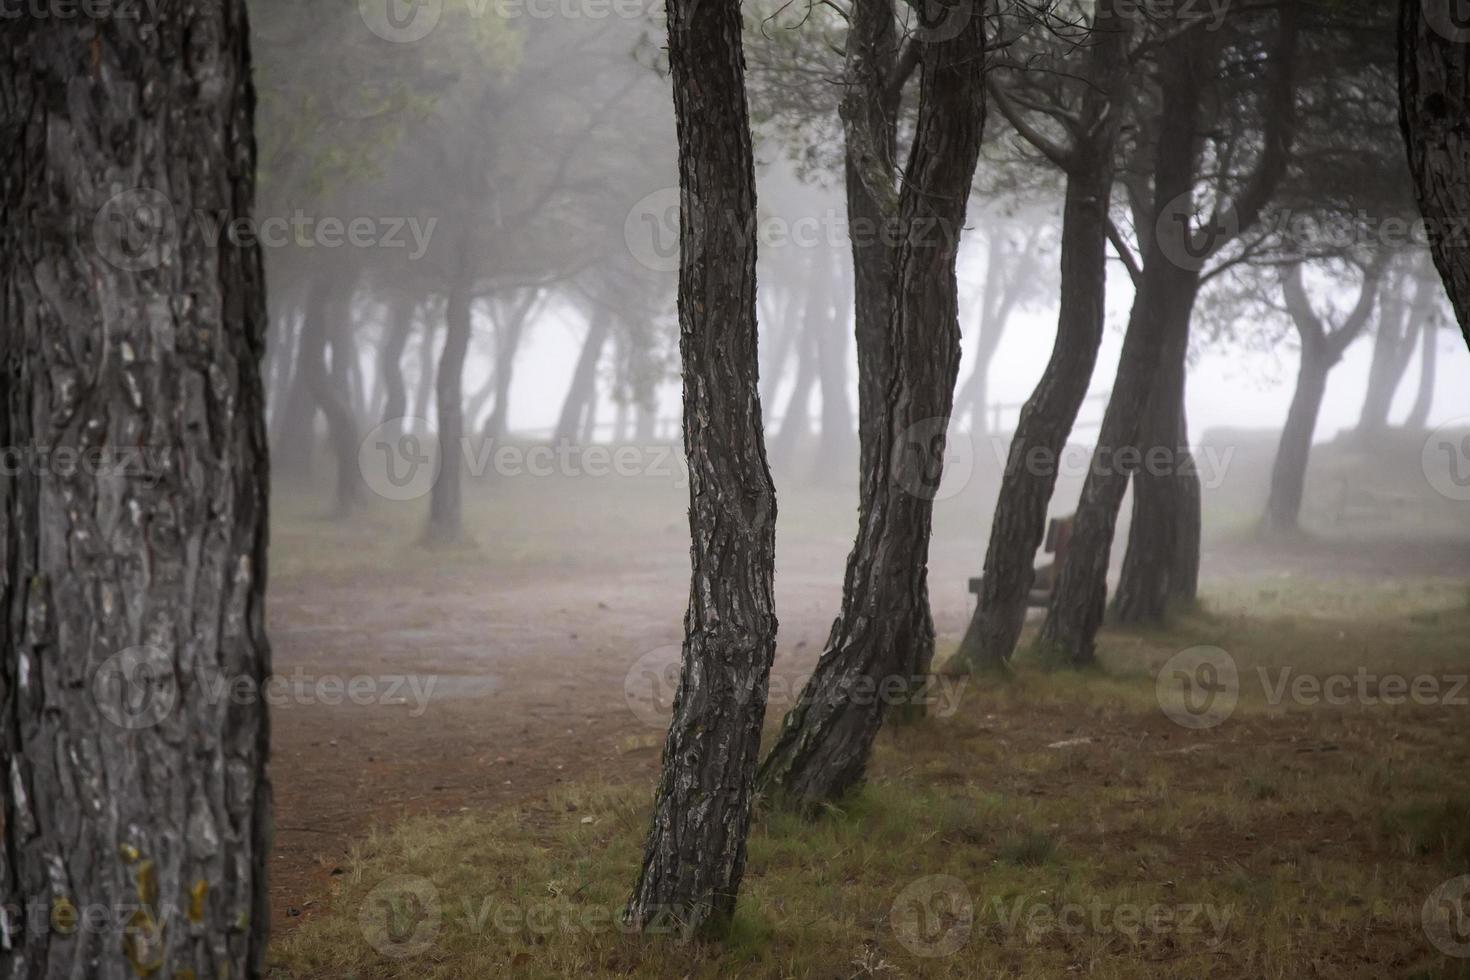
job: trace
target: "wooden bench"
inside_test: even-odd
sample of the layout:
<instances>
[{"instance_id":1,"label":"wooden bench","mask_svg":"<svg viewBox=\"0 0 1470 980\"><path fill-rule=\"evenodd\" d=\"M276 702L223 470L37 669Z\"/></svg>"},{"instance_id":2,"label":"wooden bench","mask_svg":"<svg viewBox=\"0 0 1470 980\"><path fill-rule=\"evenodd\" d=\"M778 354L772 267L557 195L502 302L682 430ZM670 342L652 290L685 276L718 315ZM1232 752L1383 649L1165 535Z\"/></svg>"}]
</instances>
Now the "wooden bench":
<instances>
[{"instance_id":1,"label":"wooden bench","mask_svg":"<svg viewBox=\"0 0 1470 980\"><path fill-rule=\"evenodd\" d=\"M1034 570L1032 587L1029 592L1027 602L1030 607L1044 608L1049 607L1058 571L1064 560L1070 543L1075 515L1059 518L1054 518L1049 521L1044 544L1044 552L1055 556L1051 563ZM970 594L979 596L982 585L982 577L972 577L967 581Z\"/></svg>"}]
</instances>

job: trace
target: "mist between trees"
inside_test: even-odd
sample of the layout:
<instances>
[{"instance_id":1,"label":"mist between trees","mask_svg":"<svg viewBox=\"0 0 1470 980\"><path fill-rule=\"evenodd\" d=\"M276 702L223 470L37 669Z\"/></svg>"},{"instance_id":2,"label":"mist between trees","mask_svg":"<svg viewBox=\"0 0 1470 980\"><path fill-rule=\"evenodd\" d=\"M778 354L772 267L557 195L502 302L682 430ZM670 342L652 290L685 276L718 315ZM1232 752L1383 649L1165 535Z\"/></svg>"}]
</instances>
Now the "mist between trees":
<instances>
[{"instance_id":1,"label":"mist between trees","mask_svg":"<svg viewBox=\"0 0 1470 980\"><path fill-rule=\"evenodd\" d=\"M1465 156L1470 40L1455 0L1242 3L1225 0L851 0L841 3L712 0L226 0L189 4L0 0L0 133L9 149L0 220L0 510L0 771L0 974L17 977L262 976L268 967L271 710L396 707L427 726L444 673L392 671L377 641L359 671L272 666L267 618L287 616L292 657L343 656L324 637L387 632L371 597L329 622L317 600L266 610L271 511L279 502L308 568L291 586L350 608L358 590L401 589L391 615L409 618L415 571L494 567L505 589L575 568L554 544L576 534L637 550L687 519L688 585L681 643L613 666L634 719L666 730L638 865L624 868L626 897L595 928L724 941L737 934L751 827L764 810L801 827L840 813L868 787L880 731L927 738L1025 662L1103 686L1099 639L1218 627L1199 602L1213 547L1279 562L1360 520L1458 541L1470 492L1470 419L1462 338L1470 339L1470 183ZM1462 674L1240 669L1222 645L1132 664L1156 686L1146 710L1195 732L1225 723L1253 676L1273 706L1459 705ZM897 883L913 956L949 956L986 930L1025 934L1230 929L1233 906L972 899L967 883L942 875ZM777 517L789 503L847 558L824 556L828 628L796 672L778 665ZM444 914L432 881L409 873L360 909L364 934L389 959L434 949ZM936 622L929 572L938 523L960 512L984 543L934 595L975 597ZM580 480L630 483L548 535L535 522L554 495ZM483 654L491 642L431 616L401 647ZM621 588L646 650L649 577L598 572L597 587ZM405 514L415 535L365 576L362 542ZM476 540L474 517L489 510L520 544ZM506 906L522 932L555 907ZM500 684L483 664L453 695ZM1044 743L1049 752L1093 743L1081 735Z\"/></svg>"}]
</instances>

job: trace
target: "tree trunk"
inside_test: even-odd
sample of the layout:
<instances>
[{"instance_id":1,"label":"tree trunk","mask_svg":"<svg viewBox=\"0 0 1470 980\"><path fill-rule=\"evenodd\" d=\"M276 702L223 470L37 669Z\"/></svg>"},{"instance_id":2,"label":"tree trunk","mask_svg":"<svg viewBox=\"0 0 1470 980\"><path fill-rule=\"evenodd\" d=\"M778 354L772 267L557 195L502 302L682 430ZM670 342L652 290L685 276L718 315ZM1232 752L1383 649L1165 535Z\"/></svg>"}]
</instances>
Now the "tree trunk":
<instances>
[{"instance_id":1,"label":"tree trunk","mask_svg":"<svg viewBox=\"0 0 1470 980\"><path fill-rule=\"evenodd\" d=\"M826 327L830 305L829 290L830 284L825 276L813 275L807 279L803 314L795 342L797 351L797 372L781 419L780 428L771 440L770 457L780 472L791 466L804 440L810 435L811 423L810 405L819 375L819 335Z\"/></svg>"},{"instance_id":2,"label":"tree trunk","mask_svg":"<svg viewBox=\"0 0 1470 980\"><path fill-rule=\"evenodd\" d=\"M1460 0L1402 0L1400 23L1399 64L1401 119L1418 204L1429 229L1431 250L1467 343L1470 344L1470 256L1463 218L1470 213L1470 25L1461 13Z\"/></svg>"},{"instance_id":3,"label":"tree trunk","mask_svg":"<svg viewBox=\"0 0 1470 980\"><path fill-rule=\"evenodd\" d=\"M898 212L896 148L898 105L903 79L896 77L898 42L893 0L855 0L850 6L845 72L846 92L839 105L844 132L844 175L854 275L854 323L858 379L859 473L864 475L886 466L886 461L875 455L885 421L883 416L887 386L891 371L893 338L889 334L897 256L890 237Z\"/></svg>"},{"instance_id":4,"label":"tree trunk","mask_svg":"<svg viewBox=\"0 0 1470 980\"><path fill-rule=\"evenodd\" d=\"M309 289L306 312L302 327L302 348L298 370L304 372L305 384L318 408L327 419L329 437L336 468L335 508L339 516L349 513L360 501L359 440L356 421L351 409L329 373L326 352L329 318L337 314L346 299L335 292L342 284L328 276L313 281Z\"/></svg>"},{"instance_id":5,"label":"tree trunk","mask_svg":"<svg viewBox=\"0 0 1470 980\"><path fill-rule=\"evenodd\" d=\"M1132 472L1134 496L1128 544L1113 605L1113 613L1120 623L1161 622L1174 602L1189 603L1196 599L1200 538L1201 488L1188 442L1185 402L1189 329L1199 282L1197 273L1182 271L1174 279L1175 288L1160 363L1152 381L1150 393L1140 426L1141 463Z\"/></svg>"},{"instance_id":6,"label":"tree trunk","mask_svg":"<svg viewBox=\"0 0 1470 980\"><path fill-rule=\"evenodd\" d=\"M537 307L540 296L540 289L532 289L516 303L501 303L495 331L496 345L492 375L494 399L492 410L484 426L484 436L488 439L501 439L508 430L508 416L511 388L514 375L514 363L533 309Z\"/></svg>"},{"instance_id":7,"label":"tree trunk","mask_svg":"<svg viewBox=\"0 0 1470 980\"><path fill-rule=\"evenodd\" d=\"M1143 268L1123 344L1117 374L1076 511L1067 557L1061 564L1051 606L1038 638L1038 647L1047 655L1080 667L1094 662L1094 640L1105 610L1108 566L1118 513L1135 461L1127 456L1137 445L1141 421L1168 336L1172 310L1182 304L1180 282L1194 279L1168 257L1189 252L1187 223L1155 220L1156 233L1145 236ZM1154 198L1149 214L1157 219L1187 200L1192 188L1202 74L1210 69L1198 51L1207 41L1197 30L1160 52L1162 101L1154 161Z\"/></svg>"},{"instance_id":8,"label":"tree trunk","mask_svg":"<svg viewBox=\"0 0 1470 980\"><path fill-rule=\"evenodd\" d=\"M741 12L734 0L712 0L699 4L671 4L668 9L669 53L677 126L681 199L679 292L680 347L684 385L684 439L689 471L692 576L681 671L644 858L626 917L643 931L674 921L689 931L721 933L732 919L744 870L755 773L777 626L773 603L775 494L766 460L759 399L754 238L745 233L756 221L755 183L741 41Z\"/></svg>"},{"instance_id":9,"label":"tree trunk","mask_svg":"<svg viewBox=\"0 0 1470 980\"><path fill-rule=\"evenodd\" d=\"M1385 435L1389 428L1389 418L1394 398L1410 359L1413 343L1406 293L1408 276L1400 276L1394 286L1384 294L1376 330L1367 386L1354 435L1361 443L1371 444Z\"/></svg>"},{"instance_id":10,"label":"tree trunk","mask_svg":"<svg viewBox=\"0 0 1470 980\"><path fill-rule=\"evenodd\" d=\"M922 692L934 649L926 580L933 497L942 473L945 434L951 411L960 352L955 261L984 125L984 23L976 0L962 0L952 5L929 5L920 16L920 32L932 31L938 24L963 25L952 37L923 43L918 118L899 209L900 246L891 326L893 369L874 457L889 463L864 472L858 535L847 565L842 610L816 669L787 718L760 774L763 791L804 810L841 797L862 779L874 737L895 691L910 706Z\"/></svg>"},{"instance_id":11,"label":"tree trunk","mask_svg":"<svg viewBox=\"0 0 1470 980\"><path fill-rule=\"evenodd\" d=\"M1421 321L1421 363L1419 383L1415 399L1405 423L1406 428L1414 432L1426 431L1434 400L1437 370L1437 349L1438 327L1432 316Z\"/></svg>"},{"instance_id":12,"label":"tree trunk","mask_svg":"<svg viewBox=\"0 0 1470 980\"><path fill-rule=\"evenodd\" d=\"M1304 345L1295 389L1280 439L1271 477L1269 494L1261 529L1268 535L1292 535L1299 531L1299 520L1311 447L1331 365L1322 352Z\"/></svg>"},{"instance_id":13,"label":"tree trunk","mask_svg":"<svg viewBox=\"0 0 1470 980\"><path fill-rule=\"evenodd\" d=\"M287 362L282 366L289 376L284 400L277 406L272 445L273 470L278 476L305 480L310 477L316 448L315 430L317 410L307 386L306 373L302 370L303 354L307 340L307 319L304 312L295 316L296 324L290 347L282 353Z\"/></svg>"},{"instance_id":14,"label":"tree trunk","mask_svg":"<svg viewBox=\"0 0 1470 980\"><path fill-rule=\"evenodd\" d=\"M611 315L606 308L599 305L593 307L588 323L588 332L577 361L569 388L564 400L555 431L555 442L568 445L577 443L583 431L583 421L596 392L596 374L603 348L611 329Z\"/></svg>"},{"instance_id":15,"label":"tree trunk","mask_svg":"<svg viewBox=\"0 0 1470 980\"><path fill-rule=\"evenodd\" d=\"M415 306L412 300L399 297L388 305L389 322L386 326L383 344L379 353L378 366L385 397L380 422L386 423L402 419L407 411L407 395L403 372L403 358L414 322Z\"/></svg>"},{"instance_id":16,"label":"tree trunk","mask_svg":"<svg viewBox=\"0 0 1470 980\"><path fill-rule=\"evenodd\" d=\"M0 917L0 973L25 980L132 980L144 976L259 977L265 968L270 837L266 684L270 668L264 616L268 468L261 361L267 326L259 250L206 240L187 219L196 209L248 220L254 196L255 150L245 5L160 5L143 21L121 17L22 17L8 24L0 55L0 127L10 148L0 191L0 289L0 445L34 448L37 462L0 482L0 730L0 910L27 909L25 918ZM128 914L123 926L96 929L94 911ZM62 235L84 214L89 238ZM219 700L239 684L257 697ZM61 463L69 453L109 468ZM114 179L137 185L119 195Z\"/></svg>"},{"instance_id":17,"label":"tree trunk","mask_svg":"<svg viewBox=\"0 0 1470 980\"><path fill-rule=\"evenodd\" d=\"M821 389L821 439L812 473L818 481L831 482L850 463L853 438L853 417L848 395L848 344L847 321L852 297L844 271L825 259L838 257L821 250L824 261L820 262L821 274L831 276L832 301L828 304L826 317L819 324L820 332L816 343Z\"/></svg>"},{"instance_id":18,"label":"tree trunk","mask_svg":"<svg viewBox=\"0 0 1470 980\"><path fill-rule=\"evenodd\" d=\"M451 287L445 307L446 334L436 373L436 400L439 467L430 497L430 509L425 538L430 543L447 543L456 541L462 536L463 526L462 506L463 488L462 469L464 436L463 373L472 328L473 298L470 292L472 277L466 261ZM469 247L467 239L461 250Z\"/></svg>"},{"instance_id":19,"label":"tree trunk","mask_svg":"<svg viewBox=\"0 0 1470 980\"><path fill-rule=\"evenodd\" d=\"M1103 335L1107 269L1107 224L1114 170L1113 156L1117 125L1095 126L1092 137L1078 143L1069 158L1061 244L1060 314L1053 350L1041 379L1020 413L994 513L977 606L957 653L956 666L965 669L997 669L1010 658L1021 633L1033 578L1032 562L1043 537L1047 508L1057 479L1057 465L1087 392ZM1108 4L1100 5L1089 56L1089 89L1083 105L1086 119L1116 118L1120 77L1129 34ZM974 407L977 430L984 430L983 386ZM1027 465L1028 455L1038 452L1053 465ZM984 364L977 364L976 377L984 379Z\"/></svg>"}]
</instances>

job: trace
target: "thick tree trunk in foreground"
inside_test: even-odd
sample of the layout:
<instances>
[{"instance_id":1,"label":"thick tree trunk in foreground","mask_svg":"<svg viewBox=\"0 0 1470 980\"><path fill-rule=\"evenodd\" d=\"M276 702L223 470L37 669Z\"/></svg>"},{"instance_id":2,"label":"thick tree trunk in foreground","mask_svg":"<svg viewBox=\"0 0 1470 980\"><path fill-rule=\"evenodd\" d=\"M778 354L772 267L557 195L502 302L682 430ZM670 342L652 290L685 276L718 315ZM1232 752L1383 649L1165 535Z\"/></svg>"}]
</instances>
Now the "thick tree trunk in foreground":
<instances>
[{"instance_id":1,"label":"thick tree trunk in foreground","mask_svg":"<svg viewBox=\"0 0 1470 980\"><path fill-rule=\"evenodd\" d=\"M259 251L204 239L193 210L247 218L254 196L255 145L244 4L224 0L195 6L161 5L146 18L23 17L7 24L0 52L0 127L7 160L0 204L0 444L37 451L20 472L0 482L0 773L0 909L25 913L0 916L0 971L8 978L131 980L144 976L259 977L265 963L270 804L266 705L263 698L219 700L216 685L262 691L270 669L264 617L268 461L260 369L266 323Z\"/></svg>"},{"instance_id":2,"label":"thick tree trunk in foreground","mask_svg":"<svg viewBox=\"0 0 1470 980\"><path fill-rule=\"evenodd\" d=\"M430 507L425 538L430 543L446 543L458 540L463 532L463 503L464 415L463 374L472 328L473 300L469 269L464 267L451 285L445 311L446 334L436 373L435 386L438 446L438 472L430 494ZM471 247L466 240L461 249Z\"/></svg>"},{"instance_id":3,"label":"thick tree trunk in foreground","mask_svg":"<svg viewBox=\"0 0 1470 980\"><path fill-rule=\"evenodd\" d=\"M1039 383L1021 411L994 512L977 606L956 656L956 666L965 669L996 669L1010 658L1021 633L1034 574L1032 562L1043 537L1047 508L1057 479L1057 465L1089 386L1103 332L1107 268L1107 224L1113 179L1116 124L1092 125L1091 134L1069 151L1062 231L1060 314L1053 350ZM1118 118L1116 93L1126 53L1128 31L1104 3L1094 27L1088 74L1092 84L1083 100L1085 119ZM1038 450L1051 463L1033 467L1025 461ZM976 402L977 429L982 428L983 402Z\"/></svg>"},{"instance_id":4,"label":"thick tree trunk in foreground","mask_svg":"<svg viewBox=\"0 0 1470 980\"><path fill-rule=\"evenodd\" d=\"M1460 0L1401 0L1399 59L1401 122L1419 206L1429 228L1431 250L1467 343L1470 344L1470 238L1465 229L1465 216L1470 214L1470 24L1464 17Z\"/></svg>"},{"instance_id":5,"label":"thick tree trunk in foreground","mask_svg":"<svg viewBox=\"0 0 1470 980\"><path fill-rule=\"evenodd\" d=\"M960 353L955 260L985 121L983 20L977 0L927 6L919 30L939 24L964 25L953 37L923 43L917 127L903 185L898 227L902 232L890 333L893 340L892 372L876 452L889 465L865 472L857 540L847 563L842 610L816 669L787 718L760 775L763 791L801 809L841 797L861 780L891 692L910 698L918 696L934 650L926 581L933 499L942 471L946 428L949 420Z\"/></svg>"},{"instance_id":6,"label":"thick tree trunk in foreground","mask_svg":"<svg viewBox=\"0 0 1470 980\"><path fill-rule=\"evenodd\" d=\"M738 3L726 0L668 7L669 52L677 125L681 195L679 309L684 402L684 441L689 470L692 576L681 671L643 863L627 913L630 922L646 931L674 921L687 931L720 932L730 923L744 870L755 773L777 626L773 603L775 494L765 456L759 396L755 281L756 242L744 231L755 226L756 198Z\"/></svg>"}]
</instances>

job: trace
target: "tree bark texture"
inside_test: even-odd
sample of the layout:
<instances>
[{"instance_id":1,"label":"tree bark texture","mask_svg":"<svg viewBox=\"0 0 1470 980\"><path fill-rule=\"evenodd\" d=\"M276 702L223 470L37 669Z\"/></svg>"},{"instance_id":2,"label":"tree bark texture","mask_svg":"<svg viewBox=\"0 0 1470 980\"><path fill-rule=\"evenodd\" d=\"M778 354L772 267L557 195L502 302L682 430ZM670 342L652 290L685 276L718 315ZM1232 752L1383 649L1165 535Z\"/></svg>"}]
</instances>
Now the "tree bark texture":
<instances>
[{"instance_id":1,"label":"tree bark texture","mask_svg":"<svg viewBox=\"0 0 1470 980\"><path fill-rule=\"evenodd\" d=\"M756 227L756 195L738 4L731 0L710 0L668 6L669 55L677 123L681 205L678 309L684 394L684 439L689 471L692 576L681 671L644 858L628 911L629 920L644 931L670 921L689 931L722 932L733 915L744 869L754 781L777 626L773 603L775 494L766 459L759 398L756 305L756 241L744 230Z\"/></svg>"},{"instance_id":2,"label":"tree bark texture","mask_svg":"<svg viewBox=\"0 0 1470 980\"><path fill-rule=\"evenodd\" d=\"M0 485L0 833L0 973L9 978L259 977L265 961L270 810L267 707L263 699L220 698L216 683L263 692L271 666L264 624L268 458L260 368L267 325L259 250L207 237L194 211L248 218L254 197L255 146L245 5L221 3L158 6L145 18L24 17L8 23L0 57L0 141L6 161L0 196L0 444L25 449L26 465ZM108 912L107 928L95 928L97 908Z\"/></svg>"},{"instance_id":3,"label":"tree bark texture","mask_svg":"<svg viewBox=\"0 0 1470 980\"><path fill-rule=\"evenodd\" d=\"M875 453L889 465L864 472L857 539L847 562L842 608L817 667L786 719L761 772L762 791L802 810L839 798L860 782L895 680L906 697L917 697L932 660L933 640L926 581L933 499L940 476L960 354L955 261L985 120L983 17L976 0L927 7L921 23L921 76L917 126L900 197L900 243L891 327L893 361Z\"/></svg>"},{"instance_id":4,"label":"tree bark texture","mask_svg":"<svg viewBox=\"0 0 1470 980\"><path fill-rule=\"evenodd\" d=\"M1470 341L1470 238L1465 229L1465 216L1470 214L1470 20L1465 17L1460 0L1402 0L1400 17L1399 66L1401 123L1418 204L1428 227L1432 253L1468 345Z\"/></svg>"}]
</instances>

